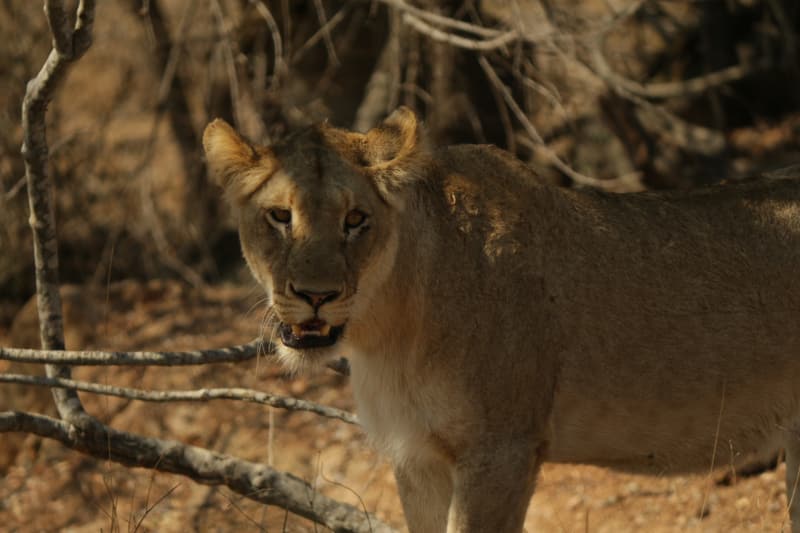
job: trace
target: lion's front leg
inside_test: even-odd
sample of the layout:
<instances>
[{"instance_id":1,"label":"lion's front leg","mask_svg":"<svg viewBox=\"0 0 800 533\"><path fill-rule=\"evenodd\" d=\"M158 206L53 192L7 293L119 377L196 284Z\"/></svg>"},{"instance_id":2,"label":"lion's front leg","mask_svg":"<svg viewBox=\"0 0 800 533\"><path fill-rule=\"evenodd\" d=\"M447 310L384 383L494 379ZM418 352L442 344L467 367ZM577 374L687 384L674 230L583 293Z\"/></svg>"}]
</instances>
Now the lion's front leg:
<instances>
[{"instance_id":1,"label":"lion's front leg","mask_svg":"<svg viewBox=\"0 0 800 533\"><path fill-rule=\"evenodd\" d=\"M543 443L504 443L494 446L484 446L461 459L455 470L453 495L448 517L447 533L487 532L517 533L522 531L526 512L534 490L535 481L542 459Z\"/></svg>"},{"instance_id":2,"label":"lion's front leg","mask_svg":"<svg viewBox=\"0 0 800 533\"><path fill-rule=\"evenodd\" d=\"M452 478L449 466L439 463L412 461L405 461L401 464L396 465L394 469L406 521L410 533L442 533L446 530L447 515L452 493Z\"/></svg>"}]
</instances>

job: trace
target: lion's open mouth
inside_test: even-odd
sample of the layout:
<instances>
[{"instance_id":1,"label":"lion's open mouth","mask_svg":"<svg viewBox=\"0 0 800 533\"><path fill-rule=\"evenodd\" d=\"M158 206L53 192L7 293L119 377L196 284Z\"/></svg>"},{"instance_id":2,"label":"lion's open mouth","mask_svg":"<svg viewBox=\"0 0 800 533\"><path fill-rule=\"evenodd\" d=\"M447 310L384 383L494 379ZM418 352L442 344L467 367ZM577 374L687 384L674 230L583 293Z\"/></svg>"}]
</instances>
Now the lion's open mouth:
<instances>
[{"instance_id":1,"label":"lion's open mouth","mask_svg":"<svg viewBox=\"0 0 800 533\"><path fill-rule=\"evenodd\" d=\"M344 330L344 326L332 326L328 324L323 320L316 318L299 324L292 325L281 323L279 329L282 342L288 347L298 349L305 349L326 347L335 344Z\"/></svg>"}]
</instances>

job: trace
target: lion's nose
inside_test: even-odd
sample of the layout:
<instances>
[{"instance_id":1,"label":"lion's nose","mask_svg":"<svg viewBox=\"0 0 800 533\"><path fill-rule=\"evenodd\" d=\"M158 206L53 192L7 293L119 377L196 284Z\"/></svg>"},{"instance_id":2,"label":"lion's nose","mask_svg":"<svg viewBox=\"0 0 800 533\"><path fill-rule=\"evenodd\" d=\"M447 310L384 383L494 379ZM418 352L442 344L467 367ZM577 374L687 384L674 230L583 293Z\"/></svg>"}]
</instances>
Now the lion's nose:
<instances>
[{"instance_id":1,"label":"lion's nose","mask_svg":"<svg viewBox=\"0 0 800 533\"><path fill-rule=\"evenodd\" d=\"M296 296L310 304L315 310L325 303L334 300L339 297L342 291L314 291L303 289L299 289L290 284L290 289Z\"/></svg>"}]
</instances>

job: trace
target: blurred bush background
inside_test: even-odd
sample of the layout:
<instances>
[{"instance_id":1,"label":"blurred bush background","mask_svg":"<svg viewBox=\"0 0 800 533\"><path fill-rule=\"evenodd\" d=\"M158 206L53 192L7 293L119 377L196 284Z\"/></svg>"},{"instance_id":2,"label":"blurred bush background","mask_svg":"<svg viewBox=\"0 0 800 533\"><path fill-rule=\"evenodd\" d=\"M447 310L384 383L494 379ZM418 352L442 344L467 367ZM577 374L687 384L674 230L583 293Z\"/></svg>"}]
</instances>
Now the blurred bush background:
<instances>
[{"instance_id":1,"label":"blurred bush background","mask_svg":"<svg viewBox=\"0 0 800 533\"><path fill-rule=\"evenodd\" d=\"M800 4L793 0L508 0L419 0L412 5L396 0L106 0L98 2L94 46L75 66L48 113L52 176L56 185L62 281L83 284L134 278L178 278L195 285L244 276L233 221L207 179L200 143L203 126L213 117L224 117L255 142L268 143L291 130L321 120L363 131L399 104L409 105L424 117L434 143L492 143L513 151L547 180L565 186L581 185L584 176L605 180L609 189L682 188L740 178L800 162L800 64L799 60ZM0 325L7 324L34 289L21 144L20 108L26 82L36 74L51 46L41 2L3 0L0 4L0 306Z\"/></svg>"}]
</instances>

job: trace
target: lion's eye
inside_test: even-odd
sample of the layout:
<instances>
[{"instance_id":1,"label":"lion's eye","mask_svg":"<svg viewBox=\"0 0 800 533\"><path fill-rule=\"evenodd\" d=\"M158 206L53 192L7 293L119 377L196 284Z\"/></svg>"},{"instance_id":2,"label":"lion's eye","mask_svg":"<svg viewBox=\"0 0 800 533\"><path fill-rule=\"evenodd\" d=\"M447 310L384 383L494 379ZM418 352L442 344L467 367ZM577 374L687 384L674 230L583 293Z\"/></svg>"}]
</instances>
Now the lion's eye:
<instances>
[{"instance_id":1,"label":"lion's eye","mask_svg":"<svg viewBox=\"0 0 800 533\"><path fill-rule=\"evenodd\" d=\"M272 222L283 225L287 225L291 223L292 215L290 210L286 209L275 208L268 210L267 215Z\"/></svg>"},{"instance_id":2,"label":"lion's eye","mask_svg":"<svg viewBox=\"0 0 800 533\"><path fill-rule=\"evenodd\" d=\"M346 214L345 221L345 229L350 230L354 229L362 225L366 219L367 215L359 210L353 209Z\"/></svg>"}]
</instances>

